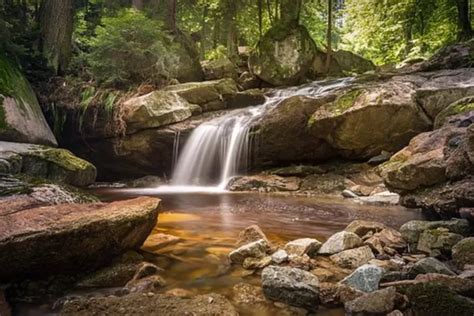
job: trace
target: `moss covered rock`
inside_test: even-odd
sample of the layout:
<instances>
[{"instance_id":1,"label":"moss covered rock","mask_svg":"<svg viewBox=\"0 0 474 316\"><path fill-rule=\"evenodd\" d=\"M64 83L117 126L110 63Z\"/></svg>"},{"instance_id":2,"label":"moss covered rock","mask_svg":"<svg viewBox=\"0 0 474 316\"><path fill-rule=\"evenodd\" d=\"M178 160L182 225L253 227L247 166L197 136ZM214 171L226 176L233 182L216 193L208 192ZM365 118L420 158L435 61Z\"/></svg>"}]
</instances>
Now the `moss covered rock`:
<instances>
[{"instance_id":1,"label":"moss covered rock","mask_svg":"<svg viewBox=\"0 0 474 316\"><path fill-rule=\"evenodd\" d=\"M94 182L96 177L96 168L88 162L75 156L69 150L55 148L39 145L17 143L5 142L0 142L0 162L3 158L5 162L4 166L10 166L10 168L5 167L5 172L13 174L21 172L29 175L73 185L80 186L85 186Z\"/></svg>"},{"instance_id":2,"label":"moss covered rock","mask_svg":"<svg viewBox=\"0 0 474 316\"><path fill-rule=\"evenodd\" d=\"M434 127L439 128L447 122L454 116L468 112L473 111L474 113L474 96L470 96L472 97L467 97L453 103L446 108L437 115L435 120ZM470 124L469 122L465 124Z\"/></svg>"},{"instance_id":3,"label":"moss covered rock","mask_svg":"<svg viewBox=\"0 0 474 316\"><path fill-rule=\"evenodd\" d=\"M297 84L305 75L309 71L317 50L315 44L310 35L305 27L300 25L288 27L288 25L281 24L277 24L268 31L259 42L249 58L249 67L252 73L256 75L264 81L276 86L290 85Z\"/></svg>"},{"instance_id":4,"label":"moss covered rock","mask_svg":"<svg viewBox=\"0 0 474 316\"><path fill-rule=\"evenodd\" d=\"M57 142L44 117L35 94L29 83L16 66L4 56L0 54L0 140L40 144L56 146Z\"/></svg>"},{"instance_id":5,"label":"moss covered rock","mask_svg":"<svg viewBox=\"0 0 474 316\"><path fill-rule=\"evenodd\" d=\"M474 264L474 237L469 237L471 238L466 238L458 242L452 249L452 254L453 260L458 267L462 269L466 264L470 264L470 265Z\"/></svg>"},{"instance_id":6,"label":"moss covered rock","mask_svg":"<svg viewBox=\"0 0 474 316\"><path fill-rule=\"evenodd\" d=\"M393 152L404 147L412 137L430 128L431 122L413 100L416 87L410 82L399 78L383 83L350 88L339 92L335 100L320 107L314 112L308 122L308 126L312 137L322 139L338 150L343 156L351 159L358 158L369 158L379 154L383 151Z\"/></svg>"}]
</instances>

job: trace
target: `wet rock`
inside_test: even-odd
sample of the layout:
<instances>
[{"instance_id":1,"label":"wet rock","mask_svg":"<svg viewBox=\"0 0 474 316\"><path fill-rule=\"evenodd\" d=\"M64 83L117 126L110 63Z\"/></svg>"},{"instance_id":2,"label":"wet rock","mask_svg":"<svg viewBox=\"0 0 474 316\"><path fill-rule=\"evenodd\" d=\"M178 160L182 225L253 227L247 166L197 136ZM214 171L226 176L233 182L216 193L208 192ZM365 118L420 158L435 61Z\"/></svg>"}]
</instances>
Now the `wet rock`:
<instances>
[{"instance_id":1,"label":"wet rock","mask_svg":"<svg viewBox=\"0 0 474 316\"><path fill-rule=\"evenodd\" d=\"M166 281L162 277L158 275L150 275L141 277L137 276L131 280L125 285L124 289L128 291L128 293L146 293L155 292L162 288L166 285Z\"/></svg>"},{"instance_id":2,"label":"wet rock","mask_svg":"<svg viewBox=\"0 0 474 316\"><path fill-rule=\"evenodd\" d=\"M408 272L402 271L389 271L385 272L381 279L380 283L388 283L397 281L406 280L410 278Z\"/></svg>"},{"instance_id":3,"label":"wet rock","mask_svg":"<svg viewBox=\"0 0 474 316\"><path fill-rule=\"evenodd\" d=\"M439 256L442 254L446 255L450 255L452 247L461 240L464 239L462 235L451 233L445 228L438 228L436 229L432 229L424 230L421 234L418 242L417 249L422 252L426 253L433 257Z\"/></svg>"},{"instance_id":4,"label":"wet rock","mask_svg":"<svg viewBox=\"0 0 474 316\"><path fill-rule=\"evenodd\" d=\"M325 169L319 166L301 165L295 165L293 166L285 167L274 169L270 171L270 174L276 175L284 177L303 177L315 174L321 174L326 173Z\"/></svg>"},{"instance_id":5,"label":"wet rock","mask_svg":"<svg viewBox=\"0 0 474 316\"><path fill-rule=\"evenodd\" d=\"M97 171L95 167L90 163L73 155L69 150L62 149L30 144L7 142L0 141L0 169L2 162L11 166L1 171L10 174L23 173L33 177L37 177L77 186L87 186L95 181Z\"/></svg>"},{"instance_id":6,"label":"wet rock","mask_svg":"<svg viewBox=\"0 0 474 316\"><path fill-rule=\"evenodd\" d=\"M474 237L470 237L462 240L457 243L452 249L452 257L455 264L460 268L464 267L466 265L474 265Z\"/></svg>"},{"instance_id":7,"label":"wet rock","mask_svg":"<svg viewBox=\"0 0 474 316\"><path fill-rule=\"evenodd\" d=\"M301 256L305 254L312 256L316 255L322 244L321 242L315 239L309 238L301 238L303 239L299 239L288 242L285 246L284 249L289 255L292 255Z\"/></svg>"},{"instance_id":8,"label":"wet rock","mask_svg":"<svg viewBox=\"0 0 474 316\"><path fill-rule=\"evenodd\" d=\"M363 204L372 205L398 205L400 200L400 195L396 193L387 191L382 191L384 192L379 192L374 194L370 196L363 196L358 198L358 201L362 202Z\"/></svg>"},{"instance_id":9,"label":"wet rock","mask_svg":"<svg viewBox=\"0 0 474 316\"><path fill-rule=\"evenodd\" d=\"M358 198L358 195L352 191L347 189L343 191L342 191L341 195L346 198Z\"/></svg>"},{"instance_id":10,"label":"wet rock","mask_svg":"<svg viewBox=\"0 0 474 316\"><path fill-rule=\"evenodd\" d=\"M104 297L74 299L66 302L59 315L68 316L85 316L101 314L102 315L135 315L139 316L158 315L163 316L186 315L190 313L201 316L210 315L237 316L238 313L233 306L223 295L215 294L211 294L201 295L190 298L182 298L173 296L150 293L151 295L139 293L136 293L119 297L112 296Z\"/></svg>"},{"instance_id":11,"label":"wet rock","mask_svg":"<svg viewBox=\"0 0 474 316\"><path fill-rule=\"evenodd\" d=\"M232 288L232 294L233 292L232 300L238 305L245 305L243 306L253 305L266 302L265 297L261 288L257 286L246 283L239 283Z\"/></svg>"},{"instance_id":12,"label":"wet rock","mask_svg":"<svg viewBox=\"0 0 474 316\"><path fill-rule=\"evenodd\" d=\"M157 90L145 95L133 98L126 101L124 105L127 109L126 113L123 118L127 125L127 133L133 133L140 130L151 128L155 128L186 120L193 115L194 106L176 93L172 92Z\"/></svg>"},{"instance_id":13,"label":"wet rock","mask_svg":"<svg viewBox=\"0 0 474 316\"><path fill-rule=\"evenodd\" d=\"M427 282L425 283L414 283L398 288L400 292L407 296L410 302L410 307L416 315L472 315L474 312L474 305L473 301L458 295L446 286L435 282Z\"/></svg>"},{"instance_id":14,"label":"wet rock","mask_svg":"<svg viewBox=\"0 0 474 316\"><path fill-rule=\"evenodd\" d=\"M308 122L308 126L312 135L326 141L340 153L343 157L352 159L357 158L369 159L383 151L393 152L401 149L409 142L411 138L422 132L429 130L431 122L420 107L414 102L414 98L416 86L408 80L396 77L386 82L367 86L347 89L338 94L337 98L333 101L323 105L314 112Z\"/></svg>"},{"instance_id":15,"label":"wet rock","mask_svg":"<svg viewBox=\"0 0 474 316\"><path fill-rule=\"evenodd\" d=\"M267 192L290 191L295 191L299 189L301 180L299 178L293 177L284 178L282 177L270 175L257 175L255 176L246 176L233 178L228 185L228 189L231 191L260 191Z\"/></svg>"},{"instance_id":16,"label":"wet rock","mask_svg":"<svg viewBox=\"0 0 474 316\"><path fill-rule=\"evenodd\" d=\"M277 264L280 264L288 260L288 254L285 250L281 249L273 253L271 257L273 262Z\"/></svg>"},{"instance_id":17,"label":"wet rock","mask_svg":"<svg viewBox=\"0 0 474 316\"><path fill-rule=\"evenodd\" d=\"M265 97L263 90L257 89L251 89L253 90L248 90L236 93L237 94L230 94L224 95L224 98L227 108L232 109L241 108L260 105L265 103L266 98Z\"/></svg>"},{"instance_id":18,"label":"wet rock","mask_svg":"<svg viewBox=\"0 0 474 316\"><path fill-rule=\"evenodd\" d=\"M329 173L322 175L311 175L304 178L301 185L300 190L303 191L309 191L313 193L329 195L335 195L340 196L341 192L345 189L347 180L344 176L336 174Z\"/></svg>"},{"instance_id":19,"label":"wet rock","mask_svg":"<svg viewBox=\"0 0 474 316\"><path fill-rule=\"evenodd\" d=\"M202 108L203 112L214 110L224 109L226 106L223 100L223 95L229 95L237 93L238 91L236 83L233 79L228 79L200 82L194 82L169 86L163 90L176 93L181 97L188 101L189 103L198 105Z\"/></svg>"},{"instance_id":20,"label":"wet rock","mask_svg":"<svg viewBox=\"0 0 474 316\"><path fill-rule=\"evenodd\" d=\"M140 247L156 224L160 199L145 197L135 199L104 204L77 204L59 205L21 210L10 214L7 210L0 211L0 273L0 279L7 280L26 276L37 275L45 276L52 273L71 272L77 273L79 269L87 269L96 268L107 262L112 258L128 250ZM51 253L60 253L60 256L52 256ZM76 262L82 262L79 267Z\"/></svg>"},{"instance_id":21,"label":"wet rock","mask_svg":"<svg viewBox=\"0 0 474 316\"><path fill-rule=\"evenodd\" d=\"M370 260L375 258L369 246L363 246L358 248L347 250L340 252L329 257L331 260L341 267L346 268L350 268L355 269L364 264L368 263Z\"/></svg>"},{"instance_id":22,"label":"wet rock","mask_svg":"<svg viewBox=\"0 0 474 316\"><path fill-rule=\"evenodd\" d=\"M257 269L261 269L271 264L272 262L272 257L270 256L266 256L262 258L256 258L248 257L244 260L242 265L244 269L251 270Z\"/></svg>"},{"instance_id":23,"label":"wet rock","mask_svg":"<svg viewBox=\"0 0 474 316\"><path fill-rule=\"evenodd\" d=\"M432 257L428 257L420 260L411 267L409 271L409 275L413 277L420 274L435 273L441 274L450 275L454 276L456 274L448 268L448 267L438 260Z\"/></svg>"},{"instance_id":24,"label":"wet rock","mask_svg":"<svg viewBox=\"0 0 474 316\"><path fill-rule=\"evenodd\" d=\"M378 232L382 230L387 227L384 224L376 222L361 220L356 220L352 222L343 230L357 234L360 238L366 235L370 232L374 233Z\"/></svg>"},{"instance_id":25,"label":"wet rock","mask_svg":"<svg viewBox=\"0 0 474 316\"><path fill-rule=\"evenodd\" d=\"M236 244L240 246L262 239L269 244L270 244L266 236L259 226L255 225L251 225L239 233L238 240Z\"/></svg>"},{"instance_id":26,"label":"wet rock","mask_svg":"<svg viewBox=\"0 0 474 316\"><path fill-rule=\"evenodd\" d=\"M424 221L416 220L410 221L404 224L400 228L400 232L402 235L403 239L413 246L417 244L421 233L426 230L429 229L444 228L453 233L464 235L468 234L470 230L469 223L466 219L453 219L446 221Z\"/></svg>"},{"instance_id":27,"label":"wet rock","mask_svg":"<svg viewBox=\"0 0 474 316\"><path fill-rule=\"evenodd\" d=\"M237 249L233 251L229 254L229 258L232 263L239 263L239 264L243 263L245 259L249 257L254 258L261 258L265 256L268 249L268 245L266 241L262 239L259 240L245 245L244 245Z\"/></svg>"},{"instance_id":28,"label":"wet rock","mask_svg":"<svg viewBox=\"0 0 474 316\"><path fill-rule=\"evenodd\" d=\"M268 266L262 272L262 283L264 294L268 299L281 302L292 306L301 307L310 310L316 310L319 302L319 282L316 276L308 272L299 269L286 267Z\"/></svg>"},{"instance_id":29,"label":"wet rock","mask_svg":"<svg viewBox=\"0 0 474 316\"><path fill-rule=\"evenodd\" d=\"M380 281L383 275L385 270L375 265L365 264L358 268L350 275L340 282L364 292L372 292L378 289Z\"/></svg>"},{"instance_id":30,"label":"wet rock","mask_svg":"<svg viewBox=\"0 0 474 316\"><path fill-rule=\"evenodd\" d=\"M238 82L243 89L244 90L252 89L260 87L262 82L258 77L251 73L247 71L244 71L239 77Z\"/></svg>"},{"instance_id":31,"label":"wet rock","mask_svg":"<svg viewBox=\"0 0 474 316\"><path fill-rule=\"evenodd\" d=\"M249 68L252 73L256 75L264 81L276 86L289 85L297 84L309 70L317 49L314 42L307 30L304 26L300 26L282 27L282 25L274 25L262 38L259 42L256 48L249 57Z\"/></svg>"},{"instance_id":32,"label":"wet rock","mask_svg":"<svg viewBox=\"0 0 474 316\"><path fill-rule=\"evenodd\" d=\"M155 188L166 183L166 181L158 176L149 175L143 177L132 180L125 183L126 188L127 187L136 188Z\"/></svg>"},{"instance_id":33,"label":"wet rock","mask_svg":"<svg viewBox=\"0 0 474 316\"><path fill-rule=\"evenodd\" d=\"M144 248L148 250L153 251L172 245L179 243L181 240L181 238L172 235L160 233L152 233L145 241L143 247Z\"/></svg>"},{"instance_id":34,"label":"wet rock","mask_svg":"<svg viewBox=\"0 0 474 316\"><path fill-rule=\"evenodd\" d=\"M346 231L341 231L331 236L321 247L318 252L320 254L333 254L338 253L345 250L355 248L361 246L363 242L361 238L357 234Z\"/></svg>"},{"instance_id":35,"label":"wet rock","mask_svg":"<svg viewBox=\"0 0 474 316\"><path fill-rule=\"evenodd\" d=\"M355 299L344 304L345 311L349 314L369 314L367 315L376 314L386 314L394 310L396 302L397 297L397 293L395 287L391 287L384 289L365 294Z\"/></svg>"},{"instance_id":36,"label":"wet rock","mask_svg":"<svg viewBox=\"0 0 474 316\"><path fill-rule=\"evenodd\" d=\"M309 271L313 266L313 264L310 257L306 254L305 254L301 256L297 255L289 255L289 266L295 268L301 269L302 270Z\"/></svg>"},{"instance_id":37,"label":"wet rock","mask_svg":"<svg viewBox=\"0 0 474 316\"><path fill-rule=\"evenodd\" d=\"M0 119L0 140L39 144L51 146L57 146L57 142L53 133L49 127L36 97L35 93L27 80L23 75L15 64L9 60L2 54L0 57L0 67L2 70L2 80L0 84L0 113L2 113Z\"/></svg>"}]
</instances>

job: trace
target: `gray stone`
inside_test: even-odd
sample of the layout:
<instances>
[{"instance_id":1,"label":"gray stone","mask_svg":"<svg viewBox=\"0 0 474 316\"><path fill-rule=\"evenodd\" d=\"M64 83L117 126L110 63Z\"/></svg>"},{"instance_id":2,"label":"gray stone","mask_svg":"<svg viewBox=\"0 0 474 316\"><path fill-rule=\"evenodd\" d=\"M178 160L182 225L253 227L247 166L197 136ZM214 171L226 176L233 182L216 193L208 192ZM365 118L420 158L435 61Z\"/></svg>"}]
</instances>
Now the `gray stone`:
<instances>
[{"instance_id":1,"label":"gray stone","mask_svg":"<svg viewBox=\"0 0 474 316\"><path fill-rule=\"evenodd\" d=\"M272 254L272 261L277 264L280 264L288 260L288 255L286 251L282 249L279 250Z\"/></svg>"},{"instance_id":2,"label":"gray stone","mask_svg":"<svg viewBox=\"0 0 474 316\"><path fill-rule=\"evenodd\" d=\"M268 245L266 241L262 239L259 240L245 245L244 245L237 249L233 251L229 254L229 258L232 263L243 263L245 259L249 257L256 258L260 258L265 256L268 249Z\"/></svg>"},{"instance_id":3,"label":"gray stone","mask_svg":"<svg viewBox=\"0 0 474 316\"><path fill-rule=\"evenodd\" d=\"M384 273L384 269L375 265L370 264L366 264L356 269L351 275L349 275L340 282L362 291L367 292L372 292L378 289L380 281Z\"/></svg>"},{"instance_id":4,"label":"gray stone","mask_svg":"<svg viewBox=\"0 0 474 316\"><path fill-rule=\"evenodd\" d=\"M388 288L369 293L361 296L355 299L344 304L345 312L351 315L354 314L372 315L373 314L386 314L392 311L395 307L397 297L397 293L395 287L388 287Z\"/></svg>"},{"instance_id":5,"label":"gray stone","mask_svg":"<svg viewBox=\"0 0 474 316\"><path fill-rule=\"evenodd\" d=\"M355 248L361 246L363 242L359 236L354 233L345 231L341 231L331 236L321 247L318 252L320 254L333 254L349 249Z\"/></svg>"},{"instance_id":6,"label":"gray stone","mask_svg":"<svg viewBox=\"0 0 474 316\"><path fill-rule=\"evenodd\" d=\"M305 254L307 254L310 256L315 255L320 248L322 244L322 243L315 239L309 238L301 238L303 239L299 239L288 242L285 246L284 249L289 255L294 255L301 256Z\"/></svg>"},{"instance_id":7,"label":"gray stone","mask_svg":"<svg viewBox=\"0 0 474 316\"><path fill-rule=\"evenodd\" d=\"M422 232L418 241L417 250L428 254L433 257L443 254L447 255L451 254L451 250L454 245L463 239L463 236L458 234L449 232L446 228L438 228L436 229L428 229Z\"/></svg>"},{"instance_id":8,"label":"gray stone","mask_svg":"<svg viewBox=\"0 0 474 316\"><path fill-rule=\"evenodd\" d=\"M301 307L310 310L316 310L319 302L319 281L317 277L306 271L294 268L273 266L268 266L262 272L262 283L264 294L268 299L284 303L292 306Z\"/></svg>"},{"instance_id":9,"label":"gray stone","mask_svg":"<svg viewBox=\"0 0 474 316\"><path fill-rule=\"evenodd\" d=\"M464 219L451 219L453 220L441 221L426 221L416 220L410 221L404 224L400 228L400 232L405 240L412 246L417 244L421 233L425 230L430 229L434 229L442 227L447 229L451 232L463 235L467 235L470 230L469 222Z\"/></svg>"},{"instance_id":10,"label":"gray stone","mask_svg":"<svg viewBox=\"0 0 474 316\"><path fill-rule=\"evenodd\" d=\"M431 257L430 257L419 260L410 268L409 273L410 276L414 277L419 274L435 273L449 275L454 275L456 274L447 267L443 263L436 259Z\"/></svg>"},{"instance_id":11,"label":"gray stone","mask_svg":"<svg viewBox=\"0 0 474 316\"><path fill-rule=\"evenodd\" d=\"M357 248L343 251L338 253L331 256L330 257L331 260L341 267L346 268L350 268L354 269L360 266L369 262L370 260L375 258L369 246L364 246Z\"/></svg>"}]
</instances>

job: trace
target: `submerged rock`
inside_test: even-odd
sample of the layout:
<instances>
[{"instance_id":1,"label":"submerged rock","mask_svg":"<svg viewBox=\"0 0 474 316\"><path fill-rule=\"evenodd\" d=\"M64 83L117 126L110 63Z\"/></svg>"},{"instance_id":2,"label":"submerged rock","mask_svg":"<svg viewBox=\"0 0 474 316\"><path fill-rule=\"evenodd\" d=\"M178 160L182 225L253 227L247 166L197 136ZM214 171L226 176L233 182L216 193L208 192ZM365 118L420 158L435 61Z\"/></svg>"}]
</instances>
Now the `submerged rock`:
<instances>
[{"instance_id":1,"label":"submerged rock","mask_svg":"<svg viewBox=\"0 0 474 316\"><path fill-rule=\"evenodd\" d=\"M6 209L0 210L0 277L3 281L36 275L45 276L49 274L65 273L70 272L76 273L82 269L96 268L107 262L112 258L128 250L140 247L156 224L160 199L143 197L135 199L107 204L76 204L60 205L26 209L11 213ZM50 254L61 254L54 256Z\"/></svg>"},{"instance_id":2,"label":"submerged rock","mask_svg":"<svg viewBox=\"0 0 474 316\"><path fill-rule=\"evenodd\" d=\"M168 295L149 293L146 294L139 293L118 297L114 296L73 299L66 302L59 314L63 316L87 316L96 314L117 315L125 315L125 314L145 316L165 316L186 315L190 313L197 316L219 315L226 316L237 316L238 313L233 306L223 295L215 294L211 294L201 295L190 298L184 298Z\"/></svg>"},{"instance_id":3,"label":"submerged rock","mask_svg":"<svg viewBox=\"0 0 474 316\"><path fill-rule=\"evenodd\" d=\"M355 248L361 246L363 242L361 238L357 234L346 231L341 231L331 236L321 247L318 252L320 254L333 254L338 253L345 250Z\"/></svg>"},{"instance_id":4,"label":"submerged rock","mask_svg":"<svg viewBox=\"0 0 474 316\"><path fill-rule=\"evenodd\" d=\"M237 249L233 251L229 254L229 258L232 263L243 263L245 259L249 257L254 258L261 258L265 256L268 249L268 243L264 239L260 239L260 240L244 245Z\"/></svg>"},{"instance_id":5,"label":"submerged rock","mask_svg":"<svg viewBox=\"0 0 474 316\"><path fill-rule=\"evenodd\" d=\"M268 266L262 272L262 285L265 296L269 299L287 304L292 306L301 307L310 310L315 310L318 308L319 298L319 282L316 276L306 271L299 269L286 267Z\"/></svg>"},{"instance_id":6,"label":"submerged rock","mask_svg":"<svg viewBox=\"0 0 474 316\"><path fill-rule=\"evenodd\" d=\"M372 264L365 264L356 269L353 273L340 282L364 292L372 292L378 289L380 280L381 280L385 271L384 269Z\"/></svg>"}]
</instances>

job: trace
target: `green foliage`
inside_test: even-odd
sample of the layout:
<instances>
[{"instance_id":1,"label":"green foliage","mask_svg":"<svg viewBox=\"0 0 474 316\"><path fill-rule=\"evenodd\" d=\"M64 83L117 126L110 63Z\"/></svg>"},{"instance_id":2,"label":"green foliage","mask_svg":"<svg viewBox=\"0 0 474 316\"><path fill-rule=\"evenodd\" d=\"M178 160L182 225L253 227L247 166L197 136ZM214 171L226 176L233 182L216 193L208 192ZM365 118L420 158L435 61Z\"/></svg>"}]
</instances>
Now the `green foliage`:
<instances>
[{"instance_id":1,"label":"green foliage","mask_svg":"<svg viewBox=\"0 0 474 316\"><path fill-rule=\"evenodd\" d=\"M205 58L207 60L217 60L224 57L227 57L227 48L223 45L218 45L216 48L211 50L206 53Z\"/></svg>"},{"instance_id":2,"label":"green foliage","mask_svg":"<svg viewBox=\"0 0 474 316\"><path fill-rule=\"evenodd\" d=\"M171 37L162 30L162 24L133 9L125 9L116 16L102 18L102 25L96 29L96 37L92 38L90 52L85 56L95 77L100 84L122 87L132 84L146 82L158 84L164 79L175 77L174 72L177 66L175 53L176 47Z\"/></svg>"}]
</instances>

